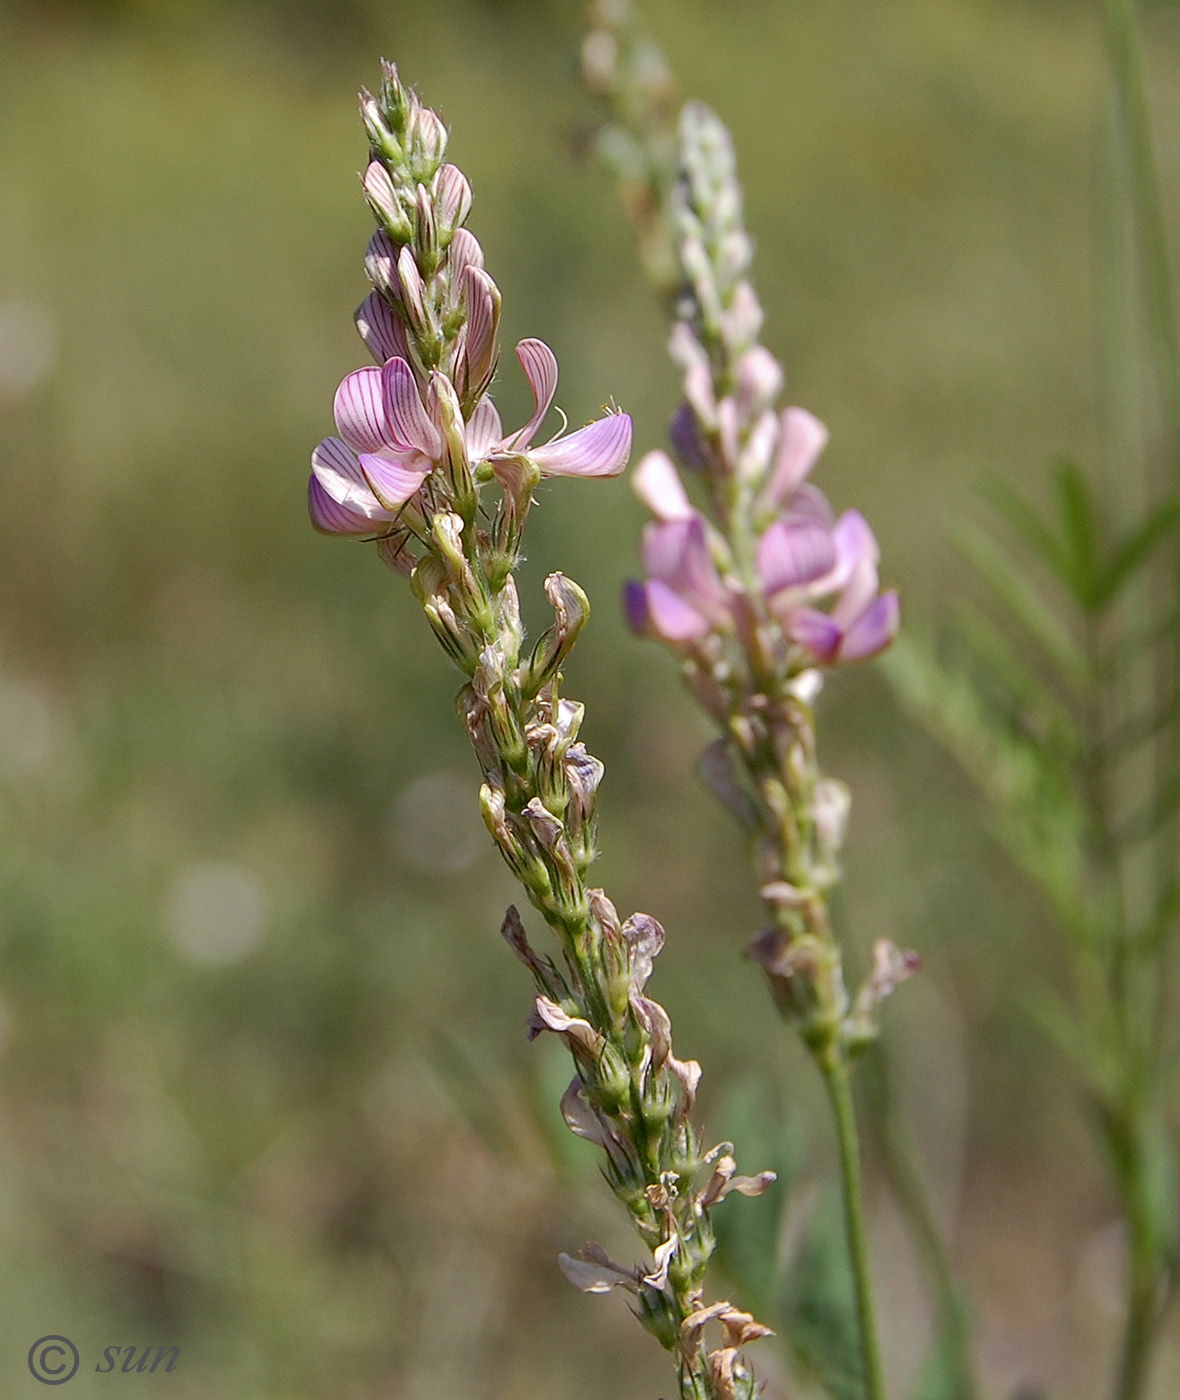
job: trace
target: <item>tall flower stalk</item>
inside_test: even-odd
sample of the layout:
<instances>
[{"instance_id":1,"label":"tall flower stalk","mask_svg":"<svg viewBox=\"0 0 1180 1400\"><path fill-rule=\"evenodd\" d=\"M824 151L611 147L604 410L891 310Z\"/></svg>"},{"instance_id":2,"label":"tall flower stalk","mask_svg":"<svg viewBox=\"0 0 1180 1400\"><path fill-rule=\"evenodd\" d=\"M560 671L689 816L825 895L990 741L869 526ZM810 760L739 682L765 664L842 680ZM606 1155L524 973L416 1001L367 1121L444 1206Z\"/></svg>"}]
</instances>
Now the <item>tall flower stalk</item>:
<instances>
[{"instance_id":1,"label":"tall flower stalk","mask_svg":"<svg viewBox=\"0 0 1180 1400\"><path fill-rule=\"evenodd\" d=\"M823 774L818 759L814 705L828 671L884 651L899 627L898 595L878 590L878 545L864 517L853 509L837 517L809 475L827 440L826 428L802 407L777 408L784 383L781 366L759 340L763 314L749 277L752 248L742 222L742 195L729 136L719 119L700 103L688 103L674 123L670 78L650 45L636 34L623 0L593 6L594 26L583 49L587 79L611 101L616 120L605 130L602 146L622 177L625 200L638 221L647 268L671 295L674 317L669 350L683 373L683 397L669 432L674 455L653 451L638 464L633 483L653 517L642 538L646 579L627 585L626 608L633 629L658 639L676 654L688 686L719 732L700 763L703 777L746 830L767 924L752 946L783 1018L798 1031L824 1078L838 1142L848 1247L855 1287L864 1391L871 1400L885 1397L871 1282L857 1134L850 1082L854 1062L877 1032L877 1005L917 968L917 958L882 939L874 946L872 970L854 995L846 990L843 953L829 916L850 802L847 786Z\"/></svg>"},{"instance_id":2,"label":"tall flower stalk","mask_svg":"<svg viewBox=\"0 0 1180 1400\"><path fill-rule=\"evenodd\" d=\"M631 420L616 411L576 431L535 445L557 386L557 360L541 340L522 340L515 351L535 396L535 413L516 431L505 432L487 392L497 365L500 298L476 238L465 228L472 192L458 168L445 163L446 129L386 64L379 95L361 94L371 157L362 185L378 224L364 261L373 289L357 313L358 329L378 364L348 374L335 395L336 430L313 454L308 509L320 531L375 542L384 561L407 578L435 634L465 678L456 705L481 770L480 804L489 831L532 906L556 938L556 957L534 951L517 909L509 908L501 932L536 982L531 1034L556 1033L570 1050L575 1073L560 1105L570 1130L601 1148L603 1175L629 1214L652 1259L638 1268L616 1264L595 1244L559 1261L568 1279L587 1293L624 1289L639 1320L676 1359L681 1400L753 1400L757 1387L741 1348L769 1330L726 1301L705 1303L704 1273L715 1244L710 1212L729 1194L759 1195L774 1176L740 1177L729 1143L704 1151L691 1121L701 1066L673 1054L669 1016L646 989L665 931L646 913L622 919L605 893L586 882L596 847L596 793L604 768L579 739L584 707L562 695L563 669L590 612L583 590L559 572L544 582L554 624L530 647L525 644L514 575L534 491L542 476L612 477L624 469L631 446Z\"/></svg>"}]
</instances>

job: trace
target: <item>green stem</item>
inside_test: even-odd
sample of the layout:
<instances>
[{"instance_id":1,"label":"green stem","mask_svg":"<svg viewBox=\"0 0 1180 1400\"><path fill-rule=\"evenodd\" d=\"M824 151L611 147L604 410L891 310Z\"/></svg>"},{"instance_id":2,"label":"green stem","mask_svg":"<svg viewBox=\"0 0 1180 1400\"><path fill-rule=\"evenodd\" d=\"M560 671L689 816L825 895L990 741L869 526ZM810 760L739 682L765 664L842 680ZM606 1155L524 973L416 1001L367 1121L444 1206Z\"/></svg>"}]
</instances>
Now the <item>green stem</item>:
<instances>
[{"instance_id":1,"label":"green stem","mask_svg":"<svg viewBox=\"0 0 1180 1400\"><path fill-rule=\"evenodd\" d=\"M825 1081L833 1111L839 1150L845 1220L850 1263L852 1268L860 1337L865 1400L887 1400L874 1306L860 1165L858 1136L851 1088L850 1067L844 1051L832 1044L826 1052L817 1057Z\"/></svg>"},{"instance_id":2,"label":"green stem","mask_svg":"<svg viewBox=\"0 0 1180 1400\"><path fill-rule=\"evenodd\" d=\"M906 1223L936 1308L942 1338L947 1347L954 1370L952 1383L955 1400L978 1400L971 1355L970 1320L961 1289L954 1276L916 1156L911 1134L906 1130L893 1095L888 1062L879 1041L867 1049L860 1072L872 1072L871 1093L872 1112L880 1142L889 1183Z\"/></svg>"},{"instance_id":3,"label":"green stem","mask_svg":"<svg viewBox=\"0 0 1180 1400\"><path fill-rule=\"evenodd\" d=\"M1127 1311L1115 1393L1116 1400L1139 1400L1146 1390L1152 1347L1160 1311L1161 1267L1156 1242L1147 1158L1146 1132L1140 1115L1134 1114L1119 1133L1123 1140L1116 1148L1120 1162L1125 1207L1129 1222L1127 1273Z\"/></svg>"}]
</instances>

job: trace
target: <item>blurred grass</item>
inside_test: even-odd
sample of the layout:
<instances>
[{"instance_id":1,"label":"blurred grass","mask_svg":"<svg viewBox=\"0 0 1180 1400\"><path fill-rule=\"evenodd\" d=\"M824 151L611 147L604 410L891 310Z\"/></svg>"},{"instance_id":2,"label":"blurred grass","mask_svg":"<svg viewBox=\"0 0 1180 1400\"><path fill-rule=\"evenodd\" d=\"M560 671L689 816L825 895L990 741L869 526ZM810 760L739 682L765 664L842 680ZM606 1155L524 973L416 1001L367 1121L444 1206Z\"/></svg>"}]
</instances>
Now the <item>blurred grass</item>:
<instances>
[{"instance_id":1,"label":"blurred grass","mask_svg":"<svg viewBox=\"0 0 1180 1400\"><path fill-rule=\"evenodd\" d=\"M450 795L473 775L450 709L455 683L409 600L370 551L316 538L306 526L303 495L308 451L329 428L331 391L363 357L351 325L369 222L353 174L365 156L351 96L386 52L452 126L452 151L477 191L472 223L504 294L506 339L543 335L562 361L561 405L579 423L612 394L635 415L639 447L658 444L675 389L659 312L643 285L606 176L574 158L590 110L575 88L576 5L442 0L430 6L207 3L9 4L0 8L0 329L0 474L0 1143L0 1387L31 1394L24 1353L37 1335L63 1330L94 1358L109 1344L181 1344L172 1394L226 1397L589 1396L664 1384L662 1366L620 1308L561 1288L554 1253L616 1229L587 1161L550 1143L560 1059L523 1041L527 990L494 934L512 886ZM792 391L833 429L820 478L836 504L866 511L911 613L931 615L959 579L943 537L985 470L1025 480L1062 449L1093 461L1103 448L1096 256L1097 135L1104 100L1096 20L1087 7L1044 0L799 0L774 5L661 0L649 14L685 83L732 123L746 180L770 345L787 361ZM844 917L858 948L885 934L923 949L924 989L889 1010L891 1033L965 1271L980 1288L983 1361L996 1392L1033 1379L1088 1398L1113 1327L1099 1282L1110 1213L1056 1064L1017 1010L1023 986L1058 972L1036 903L986 843L966 785L899 716L871 670L833 684L825 715L826 762L857 794ZM526 587L559 566L586 586L597 607L567 684L588 706L588 742L605 760L602 879L621 906L650 909L672 933L657 976L684 1052L706 1063L704 1114L727 1132L761 1077L794 1113L804 1186L831 1158L815 1089L738 955L758 918L738 842L689 775L703 736L664 658L626 636L614 607L643 515L622 482L547 486L535 517ZM913 1374L925 1319L885 1196L876 1197L894 1371ZM1149 28L1166 169L1177 187L1178 10L1157 3ZM408 839L398 800L434 793L437 861ZM524 382L506 354L497 396L507 422L524 418ZM177 914L193 887L215 892L193 915ZM81 1372L72 1395L101 1389Z\"/></svg>"}]
</instances>

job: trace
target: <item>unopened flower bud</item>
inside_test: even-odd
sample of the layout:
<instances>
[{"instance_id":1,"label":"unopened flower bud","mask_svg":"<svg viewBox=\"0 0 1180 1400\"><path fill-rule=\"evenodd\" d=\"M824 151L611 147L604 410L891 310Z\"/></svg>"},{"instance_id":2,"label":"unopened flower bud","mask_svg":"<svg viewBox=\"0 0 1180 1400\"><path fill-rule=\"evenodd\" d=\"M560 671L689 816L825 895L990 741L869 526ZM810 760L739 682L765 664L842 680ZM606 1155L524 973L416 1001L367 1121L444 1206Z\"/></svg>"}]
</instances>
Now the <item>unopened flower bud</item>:
<instances>
[{"instance_id":1,"label":"unopened flower bud","mask_svg":"<svg viewBox=\"0 0 1180 1400\"><path fill-rule=\"evenodd\" d=\"M397 195L388 171L379 160L371 160L362 178L362 184L367 201L376 219L397 243L404 243L410 239L413 231L410 221Z\"/></svg>"},{"instance_id":2,"label":"unopened flower bud","mask_svg":"<svg viewBox=\"0 0 1180 1400\"><path fill-rule=\"evenodd\" d=\"M461 277L463 297L467 320L467 359L466 388L468 394L477 397L483 392L494 371L497 355L497 333L501 307L501 296L493 279L480 267L470 262L464 269Z\"/></svg>"},{"instance_id":3,"label":"unopened flower bud","mask_svg":"<svg viewBox=\"0 0 1180 1400\"><path fill-rule=\"evenodd\" d=\"M415 206L415 226L413 236L416 261L426 278L432 277L438 266L440 253L434 206L430 192L420 183L417 187Z\"/></svg>"},{"instance_id":4,"label":"unopened flower bud","mask_svg":"<svg viewBox=\"0 0 1180 1400\"><path fill-rule=\"evenodd\" d=\"M370 145L375 154L393 164L397 164L404 160L404 151L388 124L380 103L367 90L362 89L360 96L360 111Z\"/></svg>"},{"instance_id":5,"label":"unopened flower bud","mask_svg":"<svg viewBox=\"0 0 1180 1400\"><path fill-rule=\"evenodd\" d=\"M401 249L397 262L397 284L400 290L400 299L405 307L412 328L420 338L430 337L434 332L425 302L425 286L411 247L407 245Z\"/></svg>"},{"instance_id":6,"label":"unopened flower bud","mask_svg":"<svg viewBox=\"0 0 1180 1400\"><path fill-rule=\"evenodd\" d=\"M412 137L416 150L423 163L434 166L441 162L446 149L448 137L445 126L439 117L429 108L419 105L412 120Z\"/></svg>"},{"instance_id":7,"label":"unopened flower bud","mask_svg":"<svg viewBox=\"0 0 1180 1400\"><path fill-rule=\"evenodd\" d=\"M590 605L587 596L578 585L558 571L547 578L544 587L555 614L555 623L538 641L530 663L528 678L522 683L526 693L534 693L555 676L574 645L589 616Z\"/></svg>"},{"instance_id":8,"label":"unopened flower bud","mask_svg":"<svg viewBox=\"0 0 1180 1400\"><path fill-rule=\"evenodd\" d=\"M397 273L398 248L383 229L379 229L371 236L365 255L364 264L367 277L376 290L398 302L402 299Z\"/></svg>"},{"instance_id":9,"label":"unopened flower bud","mask_svg":"<svg viewBox=\"0 0 1180 1400\"><path fill-rule=\"evenodd\" d=\"M466 220L472 204L472 192L468 182L460 170L453 165L447 164L441 167L434 180L434 195L440 245L444 247L450 243L454 234Z\"/></svg>"}]
</instances>

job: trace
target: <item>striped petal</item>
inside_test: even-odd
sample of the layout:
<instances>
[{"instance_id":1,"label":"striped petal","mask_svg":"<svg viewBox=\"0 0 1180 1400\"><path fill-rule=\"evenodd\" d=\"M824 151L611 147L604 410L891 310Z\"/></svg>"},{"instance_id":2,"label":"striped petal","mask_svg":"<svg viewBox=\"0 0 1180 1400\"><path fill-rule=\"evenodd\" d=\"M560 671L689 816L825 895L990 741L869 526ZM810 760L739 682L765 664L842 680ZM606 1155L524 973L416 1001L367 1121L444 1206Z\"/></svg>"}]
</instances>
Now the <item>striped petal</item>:
<instances>
[{"instance_id":1,"label":"striped petal","mask_svg":"<svg viewBox=\"0 0 1180 1400\"><path fill-rule=\"evenodd\" d=\"M365 344L380 366L391 357L407 359L409 352L404 325L387 301L377 292L372 292L359 307L355 316L356 325Z\"/></svg>"},{"instance_id":2,"label":"striped petal","mask_svg":"<svg viewBox=\"0 0 1180 1400\"><path fill-rule=\"evenodd\" d=\"M522 450L527 448L548 412L555 394L558 380L558 367L556 359L549 347L542 340L529 338L521 341L516 348L516 353L534 394L535 412L528 422L513 436L510 446L514 450Z\"/></svg>"},{"instance_id":3,"label":"striped petal","mask_svg":"<svg viewBox=\"0 0 1180 1400\"><path fill-rule=\"evenodd\" d=\"M498 443L502 437L502 426L499 414L490 398L484 397L477 404L468 423L466 432L468 457L473 464L486 459L494 444Z\"/></svg>"},{"instance_id":4,"label":"striped petal","mask_svg":"<svg viewBox=\"0 0 1180 1400\"><path fill-rule=\"evenodd\" d=\"M544 475L556 475L590 477L606 477L618 475L623 471L629 458L632 438L632 422L628 414L614 413L531 451L527 454Z\"/></svg>"},{"instance_id":5,"label":"striped petal","mask_svg":"<svg viewBox=\"0 0 1180 1400\"><path fill-rule=\"evenodd\" d=\"M481 267L470 265L464 269L462 281L463 295L467 318L466 327L467 334L466 353L468 385L477 387L486 383L493 370L497 352L496 343L500 307L499 292L490 276Z\"/></svg>"},{"instance_id":6,"label":"striped petal","mask_svg":"<svg viewBox=\"0 0 1180 1400\"><path fill-rule=\"evenodd\" d=\"M393 512L399 509L416 493L430 473L431 464L420 457L409 463L371 454L362 454L359 459L359 466L366 482L375 497L386 510Z\"/></svg>"},{"instance_id":7,"label":"striped petal","mask_svg":"<svg viewBox=\"0 0 1180 1400\"><path fill-rule=\"evenodd\" d=\"M358 452L370 452L394 445L390 439L385 410L381 370L375 367L365 367L346 376L338 388L334 403L334 415L338 432L351 449Z\"/></svg>"},{"instance_id":8,"label":"striped petal","mask_svg":"<svg viewBox=\"0 0 1180 1400\"><path fill-rule=\"evenodd\" d=\"M645 568L653 580L665 585L716 625L724 627L730 620L730 598L721 580L710 552L703 519L697 514L690 519L649 525L643 531L643 555Z\"/></svg>"},{"instance_id":9,"label":"striped petal","mask_svg":"<svg viewBox=\"0 0 1180 1400\"><path fill-rule=\"evenodd\" d=\"M441 439L423 405L412 370L406 360L395 358L388 361L379 373L383 378L384 404L388 417L388 435L383 445L402 451L418 452L436 462L441 450Z\"/></svg>"},{"instance_id":10,"label":"striped petal","mask_svg":"<svg viewBox=\"0 0 1180 1400\"><path fill-rule=\"evenodd\" d=\"M396 270L398 251L396 246L383 230L377 230L371 237L367 247L364 262L366 274L373 285L380 290L389 291L400 299L400 290L397 279Z\"/></svg>"},{"instance_id":11,"label":"striped petal","mask_svg":"<svg viewBox=\"0 0 1180 1400\"><path fill-rule=\"evenodd\" d=\"M309 478L308 489L308 506L311 523L319 533L334 535L366 536L375 534L381 527L379 523L341 503L333 501L314 475Z\"/></svg>"},{"instance_id":12,"label":"striped petal","mask_svg":"<svg viewBox=\"0 0 1180 1400\"><path fill-rule=\"evenodd\" d=\"M460 283L466 267L484 268L484 257L482 249L476 237L467 230L462 228L455 231L448 252L448 264L451 270L452 286Z\"/></svg>"},{"instance_id":13,"label":"striped petal","mask_svg":"<svg viewBox=\"0 0 1180 1400\"><path fill-rule=\"evenodd\" d=\"M388 512L383 509L366 482L355 454L340 439L330 438L320 443L312 454L312 473L319 486L330 499L355 513L373 520L389 519Z\"/></svg>"}]
</instances>

